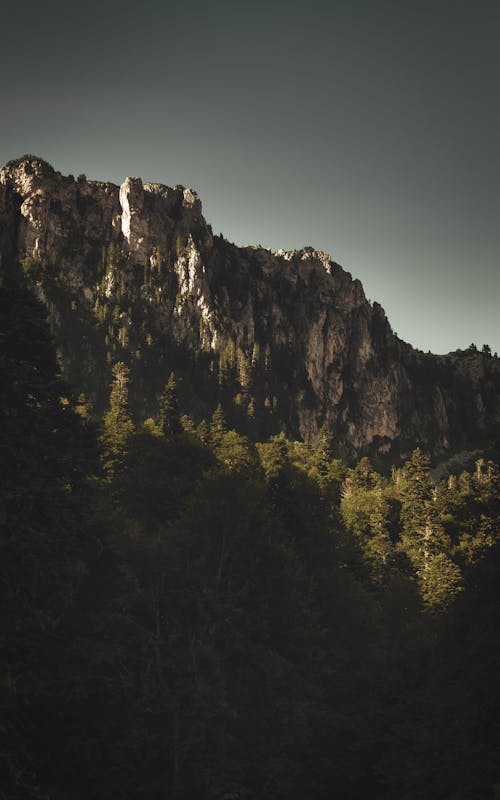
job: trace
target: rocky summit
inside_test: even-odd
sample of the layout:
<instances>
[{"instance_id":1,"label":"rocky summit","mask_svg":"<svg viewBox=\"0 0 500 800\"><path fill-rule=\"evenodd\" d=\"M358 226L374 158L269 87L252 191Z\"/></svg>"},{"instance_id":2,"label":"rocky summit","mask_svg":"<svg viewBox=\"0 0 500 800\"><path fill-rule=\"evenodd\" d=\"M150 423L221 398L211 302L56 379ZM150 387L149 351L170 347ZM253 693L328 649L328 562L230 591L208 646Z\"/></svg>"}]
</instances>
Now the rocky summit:
<instances>
[{"instance_id":1,"label":"rocky summit","mask_svg":"<svg viewBox=\"0 0 500 800\"><path fill-rule=\"evenodd\" d=\"M121 186L62 175L40 158L27 155L6 165L0 172L0 246L2 273L20 267L31 287L46 306L64 374L77 393L84 393L98 416L107 407L112 365L124 361L130 368L131 403L138 419L157 415L160 394L171 372L175 372L181 410L198 422L221 404L229 422L249 435L262 436L281 432L298 439L313 441L322 427L330 432L337 452L347 457L376 452L397 460L417 444L439 456L493 442L500 424L500 360L473 347L441 357L416 350L395 336L380 304L367 302L362 285L324 253L311 249L272 252L257 246L238 247L213 233L203 216L198 194L182 186L168 187L129 176Z\"/></svg>"}]
</instances>

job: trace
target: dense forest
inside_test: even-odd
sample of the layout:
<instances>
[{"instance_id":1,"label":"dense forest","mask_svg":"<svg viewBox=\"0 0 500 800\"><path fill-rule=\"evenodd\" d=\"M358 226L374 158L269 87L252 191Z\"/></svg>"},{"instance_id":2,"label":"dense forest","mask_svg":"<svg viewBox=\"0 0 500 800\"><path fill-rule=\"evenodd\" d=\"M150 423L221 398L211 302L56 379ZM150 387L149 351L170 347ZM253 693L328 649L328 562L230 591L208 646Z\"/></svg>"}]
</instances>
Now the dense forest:
<instances>
[{"instance_id":1,"label":"dense forest","mask_svg":"<svg viewBox=\"0 0 500 800\"><path fill-rule=\"evenodd\" d=\"M335 448L325 428L314 447L278 435L257 443L230 428L221 406L210 419L194 422L179 404L175 373L166 376L159 417L136 423L128 407L129 371L125 363L115 363L107 413L97 423L84 396L76 397L62 379L43 308L19 280L9 277L1 287L1 523L0 796L4 800L293 800L361 800L471 800L500 797L500 548L499 544L500 470L494 462L480 457L470 469L437 477L425 452L409 451L407 461L382 475L366 457L351 466L334 457Z\"/></svg>"}]
</instances>

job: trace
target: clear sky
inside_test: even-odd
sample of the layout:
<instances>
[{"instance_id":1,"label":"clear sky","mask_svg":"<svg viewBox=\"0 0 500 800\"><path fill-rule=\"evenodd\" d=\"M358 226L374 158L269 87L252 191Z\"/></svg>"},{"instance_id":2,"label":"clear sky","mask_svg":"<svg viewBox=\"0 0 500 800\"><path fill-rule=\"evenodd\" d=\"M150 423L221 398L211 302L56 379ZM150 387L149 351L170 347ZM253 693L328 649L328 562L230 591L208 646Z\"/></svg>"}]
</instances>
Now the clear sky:
<instances>
[{"instance_id":1,"label":"clear sky","mask_svg":"<svg viewBox=\"0 0 500 800\"><path fill-rule=\"evenodd\" d=\"M0 54L0 163L30 151L45 158L59 171L120 183L128 175L196 188L202 200L205 216L216 232L239 244L259 243L272 249L311 246L322 249L362 281L368 298L382 303L397 335L415 346L438 353L485 342L500 353L500 6L499 0L418 0L340 0L299 2L148 0L129 2L3 0Z\"/></svg>"}]
</instances>

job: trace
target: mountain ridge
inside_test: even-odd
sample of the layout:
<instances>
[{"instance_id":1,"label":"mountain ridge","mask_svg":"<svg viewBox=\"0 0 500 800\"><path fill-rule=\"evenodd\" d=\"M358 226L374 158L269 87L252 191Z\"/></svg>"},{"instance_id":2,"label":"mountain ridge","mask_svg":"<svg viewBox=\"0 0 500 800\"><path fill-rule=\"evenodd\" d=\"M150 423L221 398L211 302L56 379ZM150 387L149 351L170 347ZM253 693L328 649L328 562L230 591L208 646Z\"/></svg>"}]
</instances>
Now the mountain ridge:
<instances>
[{"instance_id":1,"label":"mountain ridge","mask_svg":"<svg viewBox=\"0 0 500 800\"><path fill-rule=\"evenodd\" d=\"M470 349L437 356L416 350L395 335L380 304L367 301L361 283L321 251L312 249L271 251L259 246L239 247L214 234L203 216L201 202L194 190L127 178L121 185L64 176L39 157L26 156L8 163L0 172L0 245L3 267L19 262L33 290L46 306L64 372L77 391L86 393L99 415L106 408L112 364L123 360L131 369L131 402L138 418L156 414L161 391L172 369L178 377L182 406L197 420L210 415L220 402L233 425L256 437L280 432L311 442L325 425L339 453L349 456L370 452L398 459L417 444L442 457L456 450L491 441L497 434L499 423L500 359Z\"/></svg>"}]
</instances>

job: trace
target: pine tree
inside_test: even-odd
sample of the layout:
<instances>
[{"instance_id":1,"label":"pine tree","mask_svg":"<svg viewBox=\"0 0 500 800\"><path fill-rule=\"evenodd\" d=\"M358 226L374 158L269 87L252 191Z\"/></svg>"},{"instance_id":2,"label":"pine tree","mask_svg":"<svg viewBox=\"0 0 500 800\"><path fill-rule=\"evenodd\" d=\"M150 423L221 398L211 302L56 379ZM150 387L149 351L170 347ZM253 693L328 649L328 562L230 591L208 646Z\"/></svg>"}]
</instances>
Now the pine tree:
<instances>
[{"instance_id":1,"label":"pine tree","mask_svg":"<svg viewBox=\"0 0 500 800\"><path fill-rule=\"evenodd\" d=\"M129 368L122 362L117 362L112 369L114 378L110 395L110 407L104 418L104 429L102 437L103 451L103 464L109 477L113 476L126 451L126 442L134 431L134 425L130 416L128 405L128 394Z\"/></svg>"},{"instance_id":2,"label":"pine tree","mask_svg":"<svg viewBox=\"0 0 500 800\"><path fill-rule=\"evenodd\" d=\"M317 439L314 451L309 458L309 465L308 472L311 478L315 480L323 495L330 502L338 506L340 499L340 488L344 470L340 461L334 458L334 453L333 438L330 429L325 421L320 429Z\"/></svg>"},{"instance_id":3,"label":"pine tree","mask_svg":"<svg viewBox=\"0 0 500 800\"><path fill-rule=\"evenodd\" d=\"M219 383L223 388L227 388L230 385L233 378L233 374L236 364L236 347L233 340L229 339L224 349L220 354L219 359Z\"/></svg>"},{"instance_id":4,"label":"pine tree","mask_svg":"<svg viewBox=\"0 0 500 800\"><path fill-rule=\"evenodd\" d=\"M352 472L351 476L354 487L368 490L374 488L378 481L379 477L374 469L370 460L368 457L362 457Z\"/></svg>"},{"instance_id":5,"label":"pine tree","mask_svg":"<svg viewBox=\"0 0 500 800\"><path fill-rule=\"evenodd\" d=\"M459 567L443 552L435 552L429 556L418 575L421 586L422 599L431 610L442 610L449 607L463 589L462 575Z\"/></svg>"},{"instance_id":6,"label":"pine tree","mask_svg":"<svg viewBox=\"0 0 500 800\"><path fill-rule=\"evenodd\" d=\"M334 459L333 448L333 438L326 421L321 427L318 435L314 457L314 464L320 477L324 479L327 478L331 463Z\"/></svg>"},{"instance_id":7,"label":"pine tree","mask_svg":"<svg viewBox=\"0 0 500 800\"><path fill-rule=\"evenodd\" d=\"M180 418L181 427L184 432L192 435L196 435L197 430L194 422L192 418L187 414L183 414Z\"/></svg>"},{"instance_id":8,"label":"pine tree","mask_svg":"<svg viewBox=\"0 0 500 800\"><path fill-rule=\"evenodd\" d=\"M238 379L243 392L245 393L249 390L251 383L251 366L248 357L241 347L238 347L237 352L237 363Z\"/></svg>"},{"instance_id":9,"label":"pine tree","mask_svg":"<svg viewBox=\"0 0 500 800\"><path fill-rule=\"evenodd\" d=\"M251 397L247 407L247 415L250 420L254 420L256 415L255 400L253 397Z\"/></svg>"},{"instance_id":10,"label":"pine tree","mask_svg":"<svg viewBox=\"0 0 500 800\"><path fill-rule=\"evenodd\" d=\"M430 477L430 459L417 448L412 454L410 460L404 464L403 478L400 485L400 490L402 502L401 517L404 531L409 541L424 535L425 529L429 522L429 512L432 495L432 483Z\"/></svg>"},{"instance_id":11,"label":"pine tree","mask_svg":"<svg viewBox=\"0 0 500 800\"><path fill-rule=\"evenodd\" d=\"M423 600L429 607L445 607L455 598L461 587L461 574L459 568L449 557L451 543L443 527L439 513L439 506L430 476L430 459L417 448L404 468L404 476L401 487L401 519L403 526L401 539L403 547L416 571Z\"/></svg>"},{"instance_id":12,"label":"pine tree","mask_svg":"<svg viewBox=\"0 0 500 800\"><path fill-rule=\"evenodd\" d=\"M209 425L205 419L202 419L197 428L196 432L198 437L204 445L209 443L210 435Z\"/></svg>"},{"instance_id":13,"label":"pine tree","mask_svg":"<svg viewBox=\"0 0 500 800\"><path fill-rule=\"evenodd\" d=\"M381 581L385 579L387 571L393 557L393 548L388 528L391 509L390 503L383 491L381 486L374 491L375 506L370 515L369 526L370 524L370 536L365 546L365 551L372 565L372 570L374 578Z\"/></svg>"},{"instance_id":14,"label":"pine tree","mask_svg":"<svg viewBox=\"0 0 500 800\"><path fill-rule=\"evenodd\" d=\"M175 377L174 373L172 372L164 389L160 403L160 425L165 436L168 437L178 434L182 432L182 427L179 410Z\"/></svg>"},{"instance_id":15,"label":"pine tree","mask_svg":"<svg viewBox=\"0 0 500 800\"><path fill-rule=\"evenodd\" d=\"M228 428L227 423L221 404L219 404L213 414L210 426L210 432L212 441L216 442L227 432Z\"/></svg>"}]
</instances>

